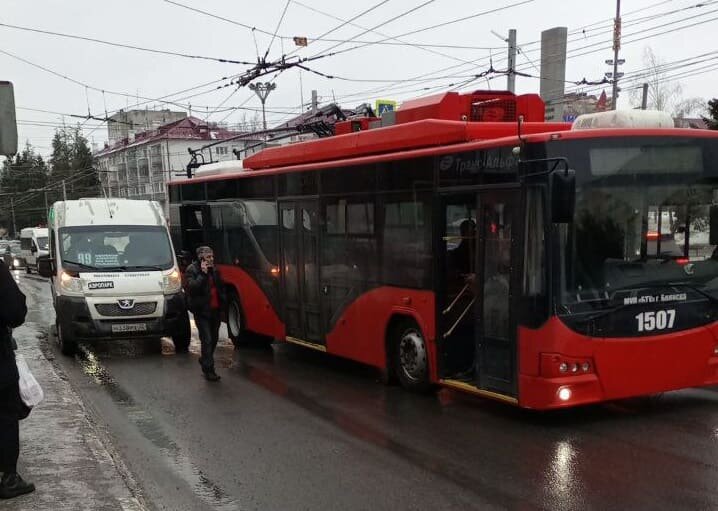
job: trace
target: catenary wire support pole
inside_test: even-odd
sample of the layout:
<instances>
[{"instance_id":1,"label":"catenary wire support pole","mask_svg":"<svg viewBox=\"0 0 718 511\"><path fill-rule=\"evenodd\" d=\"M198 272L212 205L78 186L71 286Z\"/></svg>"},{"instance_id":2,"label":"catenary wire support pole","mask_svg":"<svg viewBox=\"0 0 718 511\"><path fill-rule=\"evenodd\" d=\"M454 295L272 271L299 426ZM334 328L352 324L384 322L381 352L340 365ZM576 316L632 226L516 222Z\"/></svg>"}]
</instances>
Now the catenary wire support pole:
<instances>
[{"instance_id":1,"label":"catenary wire support pole","mask_svg":"<svg viewBox=\"0 0 718 511\"><path fill-rule=\"evenodd\" d=\"M267 82L261 83L250 83L249 88L255 92L259 98L262 105L263 127L264 130L267 130L266 116L265 109L265 103L267 98L269 94L272 90L276 89L276 83Z\"/></svg>"},{"instance_id":2,"label":"catenary wire support pole","mask_svg":"<svg viewBox=\"0 0 718 511\"><path fill-rule=\"evenodd\" d=\"M613 67L613 78L612 97L612 110L616 110L617 106L618 92L618 82L619 78L618 74L619 56L621 33L620 2L620 0L616 0L616 16L614 22L613 47L614 52Z\"/></svg>"},{"instance_id":3,"label":"catenary wire support pole","mask_svg":"<svg viewBox=\"0 0 718 511\"><path fill-rule=\"evenodd\" d=\"M13 227L13 235L16 239L17 237L17 232L16 221L14 203L14 198L12 197L10 198L11 204L11 211Z\"/></svg>"},{"instance_id":4,"label":"catenary wire support pole","mask_svg":"<svg viewBox=\"0 0 718 511\"><path fill-rule=\"evenodd\" d=\"M510 29L508 39L509 48L508 59L507 90L511 92L515 92L515 85L516 77L515 72L517 48L516 41L516 29Z\"/></svg>"},{"instance_id":5,"label":"catenary wire support pole","mask_svg":"<svg viewBox=\"0 0 718 511\"><path fill-rule=\"evenodd\" d=\"M642 111L647 109L648 95L648 90L649 84L645 82L642 86L642 100L641 107Z\"/></svg>"},{"instance_id":6,"label":"catenary wire support pole","mask_svg":"<svg viewBox=\"0 0 718 511\"><path fill-rule=\"evenodd\" d=\"M67 201L66 184L64 178L62 181L63 199L65 201Z\"/></svg>"}]
</instances>

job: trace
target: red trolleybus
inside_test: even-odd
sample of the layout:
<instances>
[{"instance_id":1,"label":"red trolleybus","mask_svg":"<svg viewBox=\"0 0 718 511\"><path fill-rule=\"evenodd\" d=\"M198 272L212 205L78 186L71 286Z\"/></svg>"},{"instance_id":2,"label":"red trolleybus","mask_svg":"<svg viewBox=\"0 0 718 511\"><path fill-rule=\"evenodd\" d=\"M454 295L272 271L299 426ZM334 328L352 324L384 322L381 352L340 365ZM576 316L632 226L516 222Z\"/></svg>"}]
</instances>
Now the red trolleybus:
<instances>
[{"instance_id":1,"label":"red trolleybus","mask_svg":"<svg viewBox=\"0 0 718 511\"><path fill-rule=\"evenodd\" d=\"M228 327L235 344L257 335L290 342L376 366L408 388L422 390L438 384L488 396L528 408L549 409L718 383L718 132L658 127L666 120L657 113L601 114L576 123L593 129L571 129L571 125L543 122L543 105L537 96L479 92L465 95L449 93L404 103L392 122L362 119L337 124L336 136L267 149L237 163L235 170L199 171L195 177L170 184L172 230L176 245L191 251L201 243L213 246L229 288Z\"/></svg>"}]
</instances>

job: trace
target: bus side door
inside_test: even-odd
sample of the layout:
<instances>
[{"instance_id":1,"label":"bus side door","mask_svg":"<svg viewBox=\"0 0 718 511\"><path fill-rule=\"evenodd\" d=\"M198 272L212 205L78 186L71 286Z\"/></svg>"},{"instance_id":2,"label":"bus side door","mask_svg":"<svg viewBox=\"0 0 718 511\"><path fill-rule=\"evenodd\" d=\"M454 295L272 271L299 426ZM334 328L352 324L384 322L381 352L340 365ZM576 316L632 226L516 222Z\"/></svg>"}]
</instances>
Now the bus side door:
<instances>
[{"instance_id":1,"label":"bus side door","mask_svg":"<svg viewBox=\"0 0 718 511\"><path fill-rule=\"evenodd\" d=\"M281 266L282 272L282 298L287 336L315 344L325 344L322 329L319 286L319 232L320 226L318 200L297 200L295 201L280 201L279 206Z\"/></svg>"},{"instance_id":2,"label":"bus side door","mask_svg":"<svg viewBox=\"0 0 718 511\"><path fill-rule=\"evenodd\" d=\"M478 229L476 259L477 274L474 285L477 298L476 305L476 358L476 383L479 388L511 396L517 396L517 346L515 304L517 278L520 273L519 242L521 238L520 219L520 190L493 189L478 192Z\"/></svg>"}]
</instances>

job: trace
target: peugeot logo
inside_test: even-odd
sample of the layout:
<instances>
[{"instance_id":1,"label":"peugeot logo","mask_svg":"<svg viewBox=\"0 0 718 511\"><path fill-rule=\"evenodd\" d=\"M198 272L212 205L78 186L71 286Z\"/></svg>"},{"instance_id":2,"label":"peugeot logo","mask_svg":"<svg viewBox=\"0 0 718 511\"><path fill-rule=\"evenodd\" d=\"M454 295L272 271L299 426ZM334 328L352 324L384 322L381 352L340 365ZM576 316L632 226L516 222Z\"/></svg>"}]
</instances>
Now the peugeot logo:
<instances>
[{"instance_id":1,"label":"peugeot logo","mask_svg":"<svg viewBox=\"0 0 718 511\"><path fill-rule=\"evenodd\" d=\"M121 309L125 310L132 309L134 306L134 300L132 299L120 299L122 300L118 300L118 305Z\"/></svg>"}]
</instances>

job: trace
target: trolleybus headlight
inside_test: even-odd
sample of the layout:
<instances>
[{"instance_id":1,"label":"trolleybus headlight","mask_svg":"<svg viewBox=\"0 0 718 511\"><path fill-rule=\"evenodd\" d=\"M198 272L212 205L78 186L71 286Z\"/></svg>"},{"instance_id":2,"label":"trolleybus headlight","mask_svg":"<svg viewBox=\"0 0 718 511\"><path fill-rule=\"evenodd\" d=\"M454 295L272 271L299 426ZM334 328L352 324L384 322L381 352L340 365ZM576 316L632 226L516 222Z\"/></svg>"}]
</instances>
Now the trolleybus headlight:
<instances>
[{"instance_id":1,"label":"trolleybus headlight","mask_svg":"<svg viewBox=\"0 0 718 511\"><path fill-rule=\"evenodd\" d=\"M579 364L577 363L573 363L571 367L571 372L573 373L577 373L579 369Z\"/></svg>"},{"instance_id":2,"label":"trolleybus headlight","mask_svg":"<svg viewBox=\"0 0 718 511\"><path fill-rule=\"evenodd\" d=\"M559 371L562 373L566 373L568 370L568 364L564 362L562 362L559 366Z\"/></svg>"},{"instance_id":3,"label":"trolleybus headlight","mask_svg":"<svg viewBox=\"0 0 718 511\"><path fill-rule=\"evenodd\" d=\"M717 344L714 348L714 355L718 355L718 346Z\"/></svg>"},{"instance_id":4,"label":"trolleybus headlight","mask_svg":"<svg viewBox=\"0 0 718 511\"><path fill-rule=\"evenodd\" d=\"M560 387L558 391L558 396L561 401L568 401L571 397L572 394L571 390L567 387Z\"/></svg>"},{"instance_id":5,"label":"trolleybus headlight","mask_svg":"<svg viewBox=\"0 0 718 511\"><path fill-rule=\"evenodd\" d=\"M584 372L588 372L590 369L590 363L588 362L583 362L582 367L582 371Z\"/></svg>"}]
</instances>

